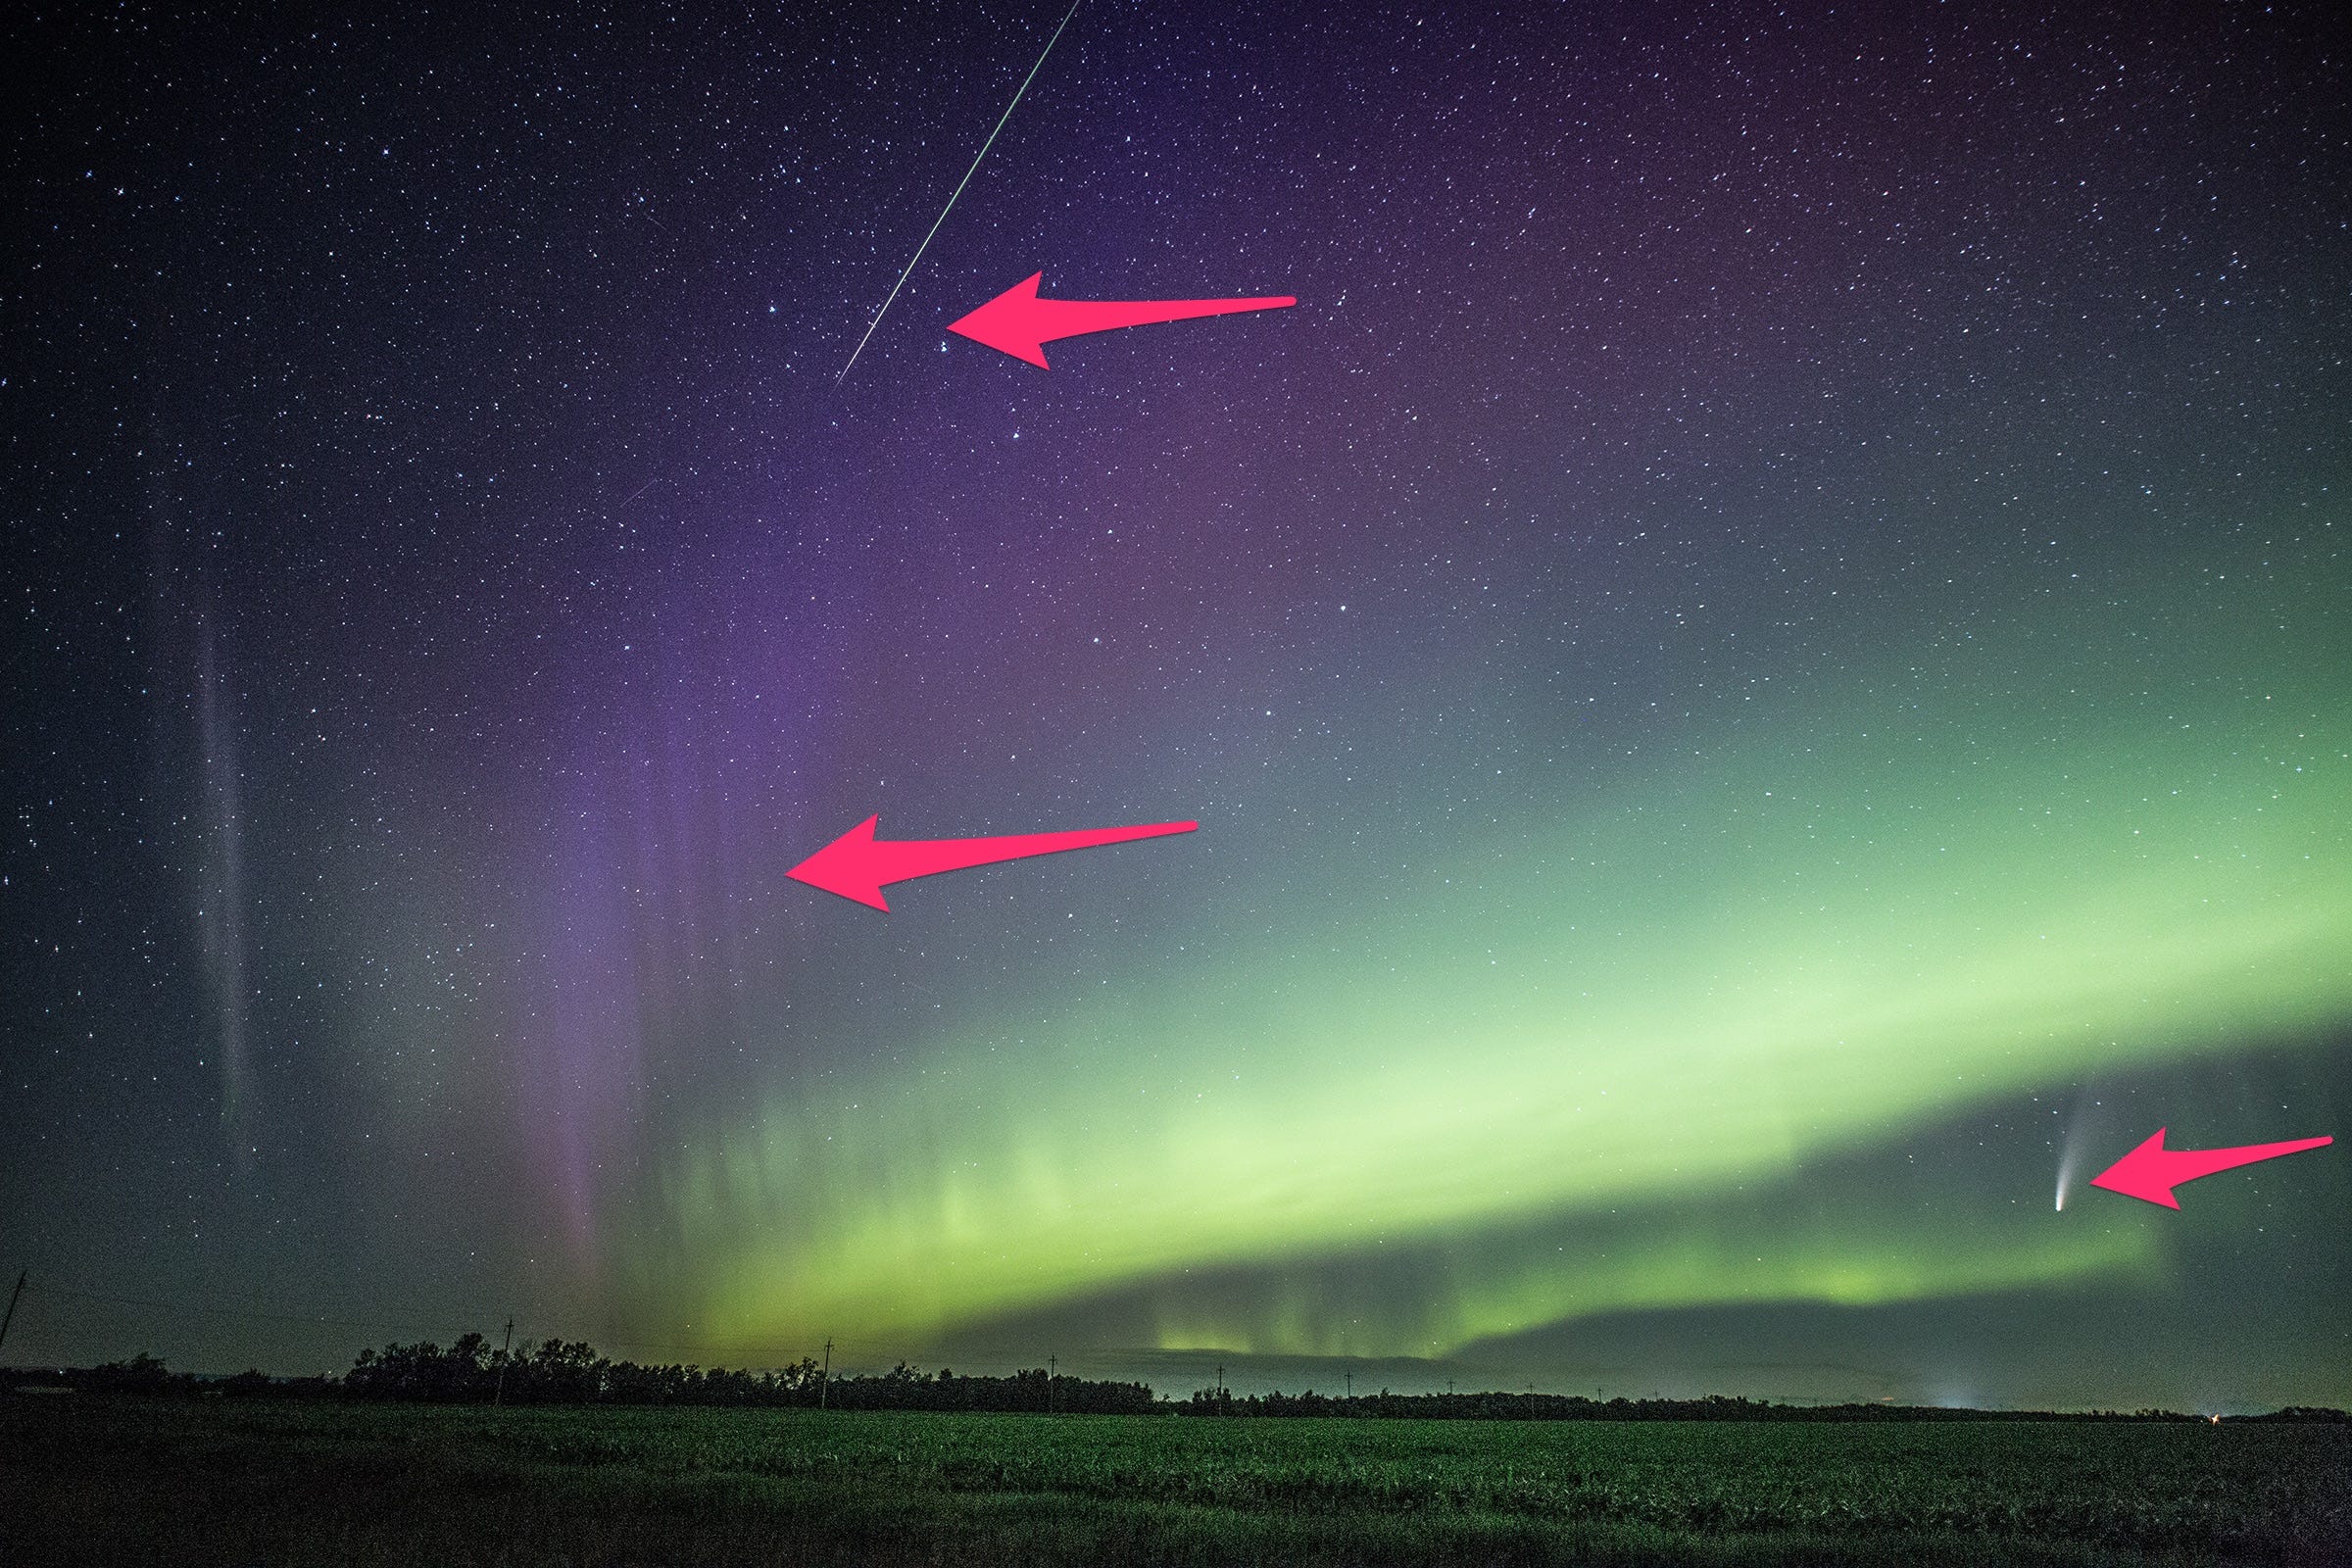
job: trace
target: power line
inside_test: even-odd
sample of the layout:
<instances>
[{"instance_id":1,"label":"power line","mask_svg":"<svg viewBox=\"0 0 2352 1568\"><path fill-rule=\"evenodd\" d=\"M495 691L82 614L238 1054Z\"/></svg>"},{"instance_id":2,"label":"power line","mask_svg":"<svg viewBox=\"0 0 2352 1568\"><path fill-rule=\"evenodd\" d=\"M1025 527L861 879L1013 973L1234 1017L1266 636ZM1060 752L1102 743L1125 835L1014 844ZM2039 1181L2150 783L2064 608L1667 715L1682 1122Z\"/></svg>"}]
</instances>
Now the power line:
<instances>
[{"instance_id":1,"label":"power line","mask_svg":"<svg viewBox=\"0 0 2352 1568\"><path fill-rule=\"evenodd\" d=\"M19 1300L25 1287L27 1275L22 1269L9 1298L5 1316L0 1316L0 1346L4 1346L8 1328L12 1324Z\"/></svg>"}]
</instances>

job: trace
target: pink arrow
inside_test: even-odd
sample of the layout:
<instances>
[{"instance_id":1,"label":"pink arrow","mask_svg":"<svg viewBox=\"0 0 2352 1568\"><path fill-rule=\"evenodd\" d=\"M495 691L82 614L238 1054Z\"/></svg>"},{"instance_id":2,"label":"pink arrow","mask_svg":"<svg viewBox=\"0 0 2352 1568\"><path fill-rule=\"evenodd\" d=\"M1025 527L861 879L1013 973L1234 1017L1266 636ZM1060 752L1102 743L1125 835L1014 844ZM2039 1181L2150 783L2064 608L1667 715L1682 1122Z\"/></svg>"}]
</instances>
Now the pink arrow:
<instances>
[{"instance_id":1,"label":"pink arrow","mask_svg":"<svg viewBox=\"0 0 2352 1568\"><path fill-rule=\"evenodd\" d=\"M1039 297L1042 270L950 324L950 330L1045 369L1050 368L1042 345L1061 338L1127 326L1296 306L1292 296L1134 302L1055 300Z\"/></svg>"},{"instance_id":2,"label":"pink arrow","mask_svg":"<svg viewBox=\"0 0 2352 1568\"><path fill-rule=\"evenodd\" d=\"M2173 1187L2228 1169L2326 1146L2333 1141L2328 1137L2204 1151L2175 1151L2164 1148L2165 1128L2159 1130L2092 1180L2091 1185L2176 1209L2180 1206L2173 1195Z\"/></svg>"},{"instance_id":3,"label":"pink arrow","mask_svg":"<svg viewBox=\"0 0 2352 1568\"><path fill-rule=\"evenodd\" d=\"M924 841L884 841L874 838L879 815L871 816L787 872L791 878L884 911L890 909L880 891L884 885L966 867L1196 830L1196 821L1008 836Z\"/></svg>"}]
</instances>

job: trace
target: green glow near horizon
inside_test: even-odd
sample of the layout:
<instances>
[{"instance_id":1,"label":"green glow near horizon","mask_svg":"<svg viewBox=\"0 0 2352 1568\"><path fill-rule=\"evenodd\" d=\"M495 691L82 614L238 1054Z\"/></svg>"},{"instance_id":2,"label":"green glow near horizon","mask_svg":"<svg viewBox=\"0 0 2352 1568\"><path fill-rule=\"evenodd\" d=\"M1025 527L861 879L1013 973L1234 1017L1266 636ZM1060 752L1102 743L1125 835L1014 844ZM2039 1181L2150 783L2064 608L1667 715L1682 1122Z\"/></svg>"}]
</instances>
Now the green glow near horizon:
<instances>
[{"instance_id":1,"label":"green glow near horizon","mask_svg":"<svg viewBox=\"0 0 2352 1568\"><path fill-rule=\"evenodd\" d=\"M2161 1266L2161 1238L2141 1224L1992 1223L1966 1193L1931 1225L1855 1200L1840 1220L1731 1235L1702 1218L1729 1192L1765 1186L1799 1193L1806 1164L2024 1092L2260 1041L2298 1040L2352 1015L2352 774L2343 753L2352 702L2305 662L2209 694L2194 712L2132 712L2102 725L2097 698L1927 742L1864 701L1802 727L1803 745L1746 749L1550 818L1498 824L1460 861L1429 872L1413 899L1299 936L1319 956L1312 973L1206 926L1188 934L1186 965L1060 1010L1051 1026L967 1018L821 1107L781 1090L758 1113L680 1153L651 1201L666 1247L650 1250L641 1282L716 1340L811 1344L834 1331L917 1346L986 1319L1202 1268L1261 1268L1479 1236L1534 1220L1676 1200L1702 1220L1593 1255L1488 1255L1442 1268L1421 1300L1167 1308L1160 1346L1331 1352L1336 1314L1351 1354L1442 1354L1475 1340L1610 1308L1780 1298L1873 1302ZM2048 1169L2020 1179L2046 1196Z\"/></svg>"},{"instance_id":2,"label":"green glow near horizon","mask_svg":"<svg viewBox=\"0 0 2352 1568\"><path fill-rule=\"evenodd\" d=\"M2153 1230L2143 1225L2059 1230L2033 1219L1971 1220L1937 1231L1934 1248L1921 1247L1914 1212L1896 1214L1861 1200L1841 1205L1838 1225L1789 1224L1760 1212L1636 1235L1619 1225L1605 1247L1570 1253L1498 1242L1447 1250L1435 1269L1446 1287L1421 1299L1418 1313L1390 1294L1370 1322L1356 1300L1340 1308L1325 1281L1286 1277L1241 1308L1188 1299L1156 1309L1156 1348L1289 1354L1446 1356L1476 1343L1567 1319L1634 1309L1720 1303L1811 1300L1857 1306L2042 1284L2086 1275L2154 1274L2161 1267Z\"/></svg>"}]
</instances>

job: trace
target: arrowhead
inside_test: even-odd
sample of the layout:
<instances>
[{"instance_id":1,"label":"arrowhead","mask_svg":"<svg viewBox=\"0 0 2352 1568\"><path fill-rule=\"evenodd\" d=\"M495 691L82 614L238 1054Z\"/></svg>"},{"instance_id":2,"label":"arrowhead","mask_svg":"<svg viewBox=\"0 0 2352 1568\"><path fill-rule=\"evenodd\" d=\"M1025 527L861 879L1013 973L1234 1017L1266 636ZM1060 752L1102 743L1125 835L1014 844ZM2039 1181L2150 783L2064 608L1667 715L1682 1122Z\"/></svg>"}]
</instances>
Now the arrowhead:
<instances>
[{"instance_id":1,"label":"arrowhead","mask_svg":"<svg viewBox=\"0 0 2352 1568\"><path fill-rule=\"evenodd\" d=\"M1049 330L1048 312L1037 296L1042 280L1042 270L951 324L949 330L1043 368L1051 368L1042 347Z\"/></svg>"},{"instance_id":2,"label":"arrowhead","mask_svg":"<svg viewBox=\"0 0 2352 1568\"><path fill-rule=\"evenodd\" d=\"M2091 1185L2171 1208L2180 1207L2171 1189L2186 1175L2177 1172L2173 1152L2164 1149L2165 1127L2154 1134L2090 1181Z\"/></svg>"},{"instance_id":3,"label":"arrowhead","mask_svg":"<svg viewBox=\"0 0 2352 1568\"><path fill-rule=\"evenodd\" d=\"M890 909L881 893L883 862L873 841L878 822L877 812L791 869L788 877L886 912Z\"/></svg>"}]
</instances>

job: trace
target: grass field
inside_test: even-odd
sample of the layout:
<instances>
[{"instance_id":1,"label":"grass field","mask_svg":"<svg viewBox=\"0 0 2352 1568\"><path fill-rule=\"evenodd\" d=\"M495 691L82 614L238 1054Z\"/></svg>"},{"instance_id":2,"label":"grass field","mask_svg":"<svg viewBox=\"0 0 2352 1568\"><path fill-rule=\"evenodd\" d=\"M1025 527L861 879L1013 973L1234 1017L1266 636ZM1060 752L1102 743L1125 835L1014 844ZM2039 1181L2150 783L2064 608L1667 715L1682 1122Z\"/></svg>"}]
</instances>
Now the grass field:
<instances>
[{"instance_id":1,"label":"grass field","mask_svg":"<svg viewBox=\"0 0 2352 1568\"><path fill-rule=\"evenodd\" d=\"M1904 1564L2193 1562L2352 1563L2352 1433L2340 1428L2157 1425L1531 1423L857 1414L706 1409L535 1409L0 1396L0 1563L1010 1563L1024 1568L1119 1562Z\"/></svg>"}]
</instances>

